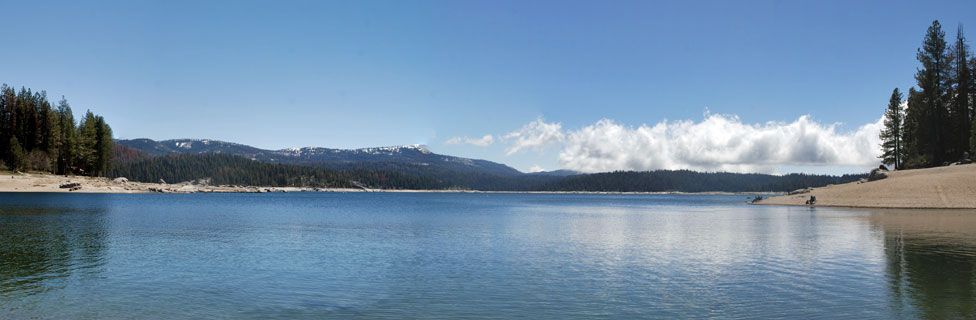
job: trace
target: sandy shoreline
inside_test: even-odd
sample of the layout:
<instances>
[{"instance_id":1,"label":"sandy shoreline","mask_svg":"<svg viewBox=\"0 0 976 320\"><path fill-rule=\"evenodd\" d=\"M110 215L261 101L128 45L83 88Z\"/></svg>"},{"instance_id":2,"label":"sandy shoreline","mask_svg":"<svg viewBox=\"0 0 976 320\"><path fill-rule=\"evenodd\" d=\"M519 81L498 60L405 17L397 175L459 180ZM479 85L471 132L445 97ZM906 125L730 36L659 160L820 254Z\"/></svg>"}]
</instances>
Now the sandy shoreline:
<instances>
[{"instance_id":1,"label":"sandy shoreline","mask_svg":"<svg viewBox=\"0 0 976 320\"><path fill-rule=\"evenodd\" d=\"M804 206L811 195L816 197L816 206L874 208L939 209L976 209L976 164L968 164L931 168L888 172L889 178L868 182L856 182L813 189L808 193L772 197L756 203L764 205L783 205Z\"/></svg>"},{"instance_id":2,"label":"sandy shoreline","mask_svg":"<svg viewBox=\"0 0 976 320\"><path fill-rule=\"evenodd\" d=\"M816 206L838 207L933 209L952 209L957 208L976 209L976 164L888 172L888 179L869 182L857 182L811 189L808 193L776 196L765 199L755 204L804 206L811 195L817 198ZM260 187L252 186L215 186L186 183L172 184L135 182L78 176L62 176L40 173L24 173L0 172L0 192L96 193L251 193L308 191L329 192L477 193L571 194L691 194L760 195L779 194L747 192L739 193L715 192L693 193L671 192L583 192L493 191L459 190L399 190L343 188ZM81 188L61 188L68 183L77 183Z\"/></svg>"},{"instance_id":3,"label":"sandy shoreline","mask_svg":"<svg viewBox=\"0 0 976 320\"><path fill-rule=\"evenodd\" d=\"M697 193L675 192L602 192L580 191L491 191L469 190L418 190L384 189L340 188L273 187L243 186L220 186L198 185L187 183L170 184L133 182L117 182L107 178L76 176L64 176L40 173L24 173L0 172L0 192L36 192L59 193L212 193L249 193L310 191L311 192L387 192L410 193L479 193L520 194L701 194L724 195L769 195L778 193L746 192L705 192ZM71 183L79 183L82 188L75 190L59 187Z\"/></svg>"},{"instance_id":4,"label":"sandy shoreline","mask_svg":"<svg viewBox=\"0 0 976 320\"><path fill-rule=\"evenodd\" d=\"M58 193L208 193L212 192L221 193L254 193L277 192L312 191L331 191L338 192L363 191L359 189L344 189L338 188L324 189L314 188L280 187L228 186L220 186L198 185L187 183L171 184L122 181L99 177L71 176L66 176L38 173L22 173L0 172L0 192L35 192ZM81 188L61 187L62 185L77 183Z\"/></svg>"}]
</instances>

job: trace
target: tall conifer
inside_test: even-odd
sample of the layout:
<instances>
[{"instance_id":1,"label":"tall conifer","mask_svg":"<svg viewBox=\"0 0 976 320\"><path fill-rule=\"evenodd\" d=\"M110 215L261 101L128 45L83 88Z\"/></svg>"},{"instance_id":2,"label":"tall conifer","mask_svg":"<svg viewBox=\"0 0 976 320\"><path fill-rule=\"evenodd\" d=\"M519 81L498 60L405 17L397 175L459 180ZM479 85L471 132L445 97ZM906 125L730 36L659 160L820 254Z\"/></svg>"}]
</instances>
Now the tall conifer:
<instances>
[{"instance_id":1,"label":"tall conifer","mask_svg":"<svg viewBox=\"0 0 976 320\"><path fill-rule=\"evenodd\" d=\"M951 144L950 160L958 159L962 154L970 149L970 138L972 134L972 117L971 113L972 95L974 88L972 73L969 64L969 49L965 42L962 26L960 25L957 32L956 41L951 50L951 67L952 73L950 121L950 126L952 135Z\"/></svg>"},{"instance_id":2,"label":"tall conifer","mask_svg":"<svg viewBox=\"0 0 976 320\"><path fill-rule=\"evenodd\" d=\"M918 49L916 57L922 65L915 76L919 89L921 108L919 123L915 134L916 146L929 161L928 165L938 165L947 159L946 150L946 145L948 133L948 126L944 125L948 117L947 101L948 67L947 63L945 33L941 28L941 24L936 19L928 29L921 48Z\"/></svg>"},{"instance_id":3,"label":"tall conifer","mask_svg":"<svg viewBox=\"0 0 976 320\"><path fill-rule=\"evenodd\" d=\"M882 147L883 153L881 157L883 163L891 164L896 168L901 168L901 157L902 151L901 136L901 132L903 120L903 113L901 109L902 95L896 87L891 94L888 106L884 115L884 127L880 133L880 137L882 141Z\"/></svg>"}]
</instances>

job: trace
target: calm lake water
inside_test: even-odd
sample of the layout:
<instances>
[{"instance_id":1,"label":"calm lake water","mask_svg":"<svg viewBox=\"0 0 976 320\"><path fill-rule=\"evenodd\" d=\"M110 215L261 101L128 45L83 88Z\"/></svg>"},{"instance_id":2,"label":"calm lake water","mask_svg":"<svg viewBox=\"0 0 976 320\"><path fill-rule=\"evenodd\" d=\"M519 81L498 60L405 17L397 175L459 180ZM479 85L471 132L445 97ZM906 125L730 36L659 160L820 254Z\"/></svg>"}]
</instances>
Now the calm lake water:
<instances>
[{"instance_id":1,"label":"calm lake water","mask_svg":"<svg viewBox=\"0 0 976 320\"><path fill-rule=\"evenodd\" d=\"M744 205L745 196L653 195L585 195L390 193L289 193L285 194L99 195L71 194L0 194L0 318L131 318L154 319L193 318L603 318L976 318L976 211L865 210L758 206Z\"/></svg>"}]
</instances>

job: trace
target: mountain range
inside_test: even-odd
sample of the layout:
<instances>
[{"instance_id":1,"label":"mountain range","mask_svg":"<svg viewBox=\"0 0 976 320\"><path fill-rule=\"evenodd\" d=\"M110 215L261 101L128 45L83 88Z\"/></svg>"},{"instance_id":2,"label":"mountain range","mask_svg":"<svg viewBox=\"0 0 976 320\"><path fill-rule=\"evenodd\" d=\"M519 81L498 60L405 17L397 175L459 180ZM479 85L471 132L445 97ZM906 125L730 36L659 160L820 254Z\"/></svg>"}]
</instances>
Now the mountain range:
<instances>
[{"instance_id":1,"label":"mountain range","mask_svg":"<svg viewBox=\"0 0 976 320\"><path fill-rule=\"evenodd\" d=\"M365 165L373 168L410 166L423 167L435 170L447 170L465 173L479 173L503 176L516 176L524 174L509 166L485 160L472 159L436 154L431 152L422 145L413 145L351 149L339 149L315 147L292 148L276 150L267 150L236 143L205 139L178 139L158 141L147 139L132 139L130 140L116 140L118 144L141 151L151 156L186 153L206 154L210 153L229 154L264 162L324 167L342 169L353 165L360 166ZM554 175L572 174L567 171L557 171Z\"/></svg>"},{"instance_id":2,"label":"mountain range","mask_svg":"<svg viewBox=\"0 0 976 320\"><path fill-rule=\"evenodd\" d=\"M763 174L715 173L702 173L684 170L662 170L646 172L616 172L587 174L566 170L536 173L524 173L506 165L485 160L471 159L432 153L422 145L345 149L320 148L314 147L267 150L241 144L207 139L180 139L157 141L149 139L117 140L117 155L117 165L130 175L151 175L160 171L180 171L182 177L190 180L206 178L214 172L225 174L230 178L273 170L269 167L254 167L249 162L286 165L277 171L302 172L301 167L321 168L334 171L314 173L320 175L332 175L331 181L338 184L351 183L356 185L372 183L372 188L421 188L520 191L609 191L642 192L679 191L685 192L726 191L732 192L783 191L856 181L866 175L835 176L794 174L780 176ZM153 166L152 157L164 157L165 167ZM216 163L237 163L233 168ZM279 176L280 181L295 178ZM229 169L237 173L228 175Z\"/></svg>"}]
</instances>

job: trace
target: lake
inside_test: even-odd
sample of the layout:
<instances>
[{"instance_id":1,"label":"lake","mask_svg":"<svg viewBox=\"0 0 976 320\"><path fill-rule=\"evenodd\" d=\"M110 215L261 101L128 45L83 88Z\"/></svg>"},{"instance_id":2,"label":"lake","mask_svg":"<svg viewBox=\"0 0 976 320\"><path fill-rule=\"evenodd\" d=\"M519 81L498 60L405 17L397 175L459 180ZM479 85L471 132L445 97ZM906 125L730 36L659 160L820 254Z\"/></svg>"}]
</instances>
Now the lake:
<instances>
[{"instance_id":1,"label":"lake","mask_svg":"<svg viewBox=\"0 0 976 320\"><path fill-rule=\"evenodd\" d=\"M382 193L171 194L24 194L0 194L0 318L130 318L153 319L194 318L499 318L824 318L976 318L976 211L867 210L746 205L741 195L638 195Z\"/></svg>"}]
</instances>

